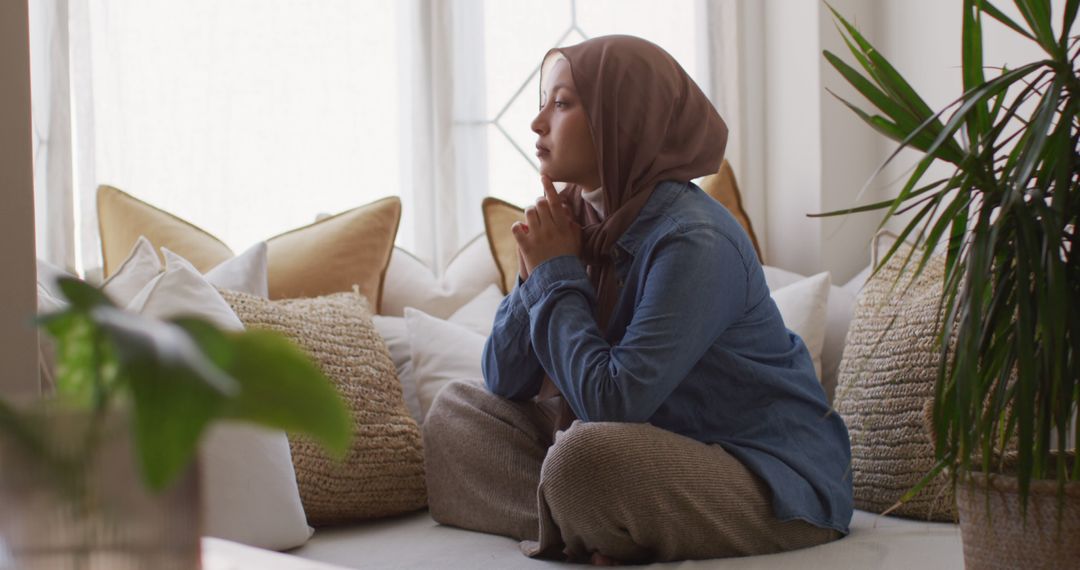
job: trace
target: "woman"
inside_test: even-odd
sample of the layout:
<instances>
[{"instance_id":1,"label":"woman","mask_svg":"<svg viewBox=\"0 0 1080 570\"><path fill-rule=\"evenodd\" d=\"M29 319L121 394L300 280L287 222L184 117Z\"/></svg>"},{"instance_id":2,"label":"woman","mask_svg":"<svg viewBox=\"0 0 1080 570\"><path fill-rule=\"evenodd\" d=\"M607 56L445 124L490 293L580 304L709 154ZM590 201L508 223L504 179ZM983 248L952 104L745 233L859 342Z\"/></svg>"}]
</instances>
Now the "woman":
<instances>
[{"instance_id":1,"label":"woman","mask_svg":"<svg viewBox=\"0 0 1080 570\"><path fill-rule=\"evenodd\" d=\"M748 236L725 209L688 181L718 170L727 140L727 127L700 90L666 51L637 37L609 36L550 51L541 68L541 110L533 122L545 195L526 211L526 223L513 226L521 264L518 284L501 305L484 351L484 382L456 382L441 391L424 425L430 512L436 522L518 538L525 554L605 563L661 561L768 553L825 543L846 534L852 511L849 440L842 419L830 410L802 339L786 329L767 289L762 270ZM569 184L558 195L551 181Z\"/></svg>"}]
</instances>

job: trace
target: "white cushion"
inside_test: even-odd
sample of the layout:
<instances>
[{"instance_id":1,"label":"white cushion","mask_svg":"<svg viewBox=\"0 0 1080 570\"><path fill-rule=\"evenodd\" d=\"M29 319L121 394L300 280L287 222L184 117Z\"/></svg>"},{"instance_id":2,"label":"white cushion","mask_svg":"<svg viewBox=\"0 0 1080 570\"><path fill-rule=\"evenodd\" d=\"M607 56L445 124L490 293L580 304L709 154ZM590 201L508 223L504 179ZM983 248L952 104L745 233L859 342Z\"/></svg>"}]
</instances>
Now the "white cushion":
<instances>
[{"instance_id":1,"label":"white cushion","mask_svg":"<svg viewBox=\"0 0 1080 570\"><path fill-rule=\"evenodd\" d=\"M128 310L147 316L159 319L165 319L186 315L197 316L208 321L222 329L230 331L243 331L244 327L237 316L211 283L193 266L182 257L162 247L166 260L165 271L157 275L137 293L127 306Z\"/></svg>"},{"instance_id":2,"label":"white cushion","mask_svg":"<svg viewBox=\"0 0 1080 570\"><path fill-rule=\"evenodd\" d=\"M767 286L770 291L774 291L791 284L806 278L804 275L772 266L762 266L762 267Z\"/></svg>"},{"instance_id":3,"label":"white cushion","mask_svg":"<svg viewBox=\"0 0 1080 570\"><path fill-rule=\"evenodd\" d=\"M821 367L819 377L829 402L833 399L847 333L852 316L857 292L865 278L855 284L859 277L857 276L842 287L830 286L825 321L824 341L821 356ZM765 278L771 292L806 278L800 274L771 266L763 266Z\"/></svg>"},{"instance_id":4,"label":"white cushion","mask_svg":"<svg viewBox=\"0 0 1080 570\"><path fill-rule=\"evenodd\" d=\"M37 313L44 314L60 311L67 305L58 284L58 279L62 277L74 277L70 273L39 258L37 262ZM43 393L47 394L52 392L55 387L55 347L52 337L42 327L37 330L38 340L39 382Z\"/></svg>"},{"instance_id":5,"label":"white cushion","mask_svg":"<svg viewBox=\"0 0 1080 570\"><path fill-rule=\"evenodd\" d=\"M246 293L264 298L269 298L268 287L268 249L266 242L259 242L242 253L219 264L205 274L206 279L217 288Z\"/></svg>"},{"instance_id":6,"label":"white cushion","mask_svg":"<svg viewBox=\"0 0 1080 570\"><path fill-rule=\"evenodd\" d=\"M505 297L497 285L491 285L478 295L452 314L448 320L485 336L490 335L498 308Z\"/></svg>"},{"instance_id":7,"label":"white cushion","mask_svg":"<svg viewBox=\"0 0 1080 570\"><path fill-rule=\"evenodd\" d=\"M101 287L106 296L120 307L126 307L143 288L162 271L161 262L151 243L147 238L140 236L126 259L117 270Z\"/></svg>"},{"instance_id":8,"label":"white cushion","mask_svg":"<svg viewBox=\"0 0 1080 570\"><path fill-rule=\"evenodd\" d=\"M825 322L831 282L829 272L824 272L801 280L781 288L771 293L786 326L801 337L811 356L817 376L820 380L822 365L821 361L825 332Z\"/></svg>"},{"instance_id":9,"label":"white cushion","mask_svg":"<svg viewBox=\"0 0 1080 570\"><path fill-rule=\"evenodd\" d=\"M381 311L383 315L403 317L405 307L412 307L439 318L448 318L458 309L489 286L500 282L500 276L485 235L480 234L464 246L451 260L440 276L419 259L401 248L395 248L390 260L384 284Z\"/></svg>"},{"instance_id":10,"label":"white cushion","mask_svg":"<svg viewBox=\"0 0 1080 570\"><path fill-rule=\"evenodd\" d=\"M481 361L486 335L470 330L465 326L434 317L409 306L405 311L405 319L408 330L411 352L411 360L417 388L421 417L425 417L438 392L451 381L457 379L482 379Z\"/></svg>"},{"instance_id":11,"label":"white cushion","mask_svg":"<svg viewBox=\"0 0 1080 570\"><path fill-rule=\"evenodd\" d=\"M204 436L199 451L203 480L203 517L205 534L264 548L279 550L297 547L305 543L313 531L307 524L297 485L288 441L284 432L255 426L223 422L212 426ZM130 301L127 308L147 316L166 318L182 315L201 317L226 330L243 331L243 325L212 283L181 257L164 249L166 260L165 271L154 277ZM239 263L258 268L261 264L242 259ZM265 262L261 267L265 281Z\"/></svg>"},{"instance_id":12,"label":"white cushion","mask_svg":"<svg viewBox=\"0 0 1080 570\"><path fill-rule=\"evenodd\" d=\"M399 317L380 315L374 315L373 320L375 327L383 338L393 360L402 389L405 402L410 414L418 423L422 423L422 418L415 377L411 360L411 350L408 332L404 317Z\"/></svg>"}]
</instances>

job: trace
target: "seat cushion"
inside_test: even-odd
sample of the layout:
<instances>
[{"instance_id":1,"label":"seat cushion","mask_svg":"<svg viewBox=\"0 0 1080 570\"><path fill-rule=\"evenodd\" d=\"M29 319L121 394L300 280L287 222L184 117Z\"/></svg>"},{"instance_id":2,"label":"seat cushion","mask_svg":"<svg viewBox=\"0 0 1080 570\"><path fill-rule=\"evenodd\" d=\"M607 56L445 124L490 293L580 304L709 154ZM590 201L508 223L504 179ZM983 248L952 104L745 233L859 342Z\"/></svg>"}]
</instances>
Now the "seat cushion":
<instances>
[{"instance_id":1,"label":"seat cushion","mask_svg":"<svg viewBox=\"0 0 1080 570\"><path fill-rule=\"evenodd\" d=\"M431 518L426 510L418 513L357 525L320 529L306 545L290 552L299 557L348 567L381 568L441 568L447 570L485 568L546 568L557 567L578 568L582 566L528 558L520 553L517 541L505 537L468 531L440 525ZM755 569L797 568L811 570L865 569L892 570L929 570L963 568L963 557L959 526L947 523L931 523L879 516L857 510L850 525L851 533L838 541L806 549L771 555L740 558L651 564L648 568Z\"/></svg>"}]
</instances>

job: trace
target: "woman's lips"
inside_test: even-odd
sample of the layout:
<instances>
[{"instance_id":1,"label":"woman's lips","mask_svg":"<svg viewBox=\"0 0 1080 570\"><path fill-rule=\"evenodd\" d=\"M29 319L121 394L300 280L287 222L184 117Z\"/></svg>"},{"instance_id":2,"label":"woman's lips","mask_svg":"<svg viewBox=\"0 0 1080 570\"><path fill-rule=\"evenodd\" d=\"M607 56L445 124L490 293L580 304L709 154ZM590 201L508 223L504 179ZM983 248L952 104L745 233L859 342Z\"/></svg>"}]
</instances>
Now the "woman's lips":
<instances>
[{"instance_id":1,"label":"woman's lips","mask_svg":"<svg viewBox=\"0 0 1080 570\"><path fill-rule=\"evenodd\" d=\"M551 153L548 149L538 143L535 145L536 149L536 155L539 157L543 157Z\"/></svg>"}]
</instances>

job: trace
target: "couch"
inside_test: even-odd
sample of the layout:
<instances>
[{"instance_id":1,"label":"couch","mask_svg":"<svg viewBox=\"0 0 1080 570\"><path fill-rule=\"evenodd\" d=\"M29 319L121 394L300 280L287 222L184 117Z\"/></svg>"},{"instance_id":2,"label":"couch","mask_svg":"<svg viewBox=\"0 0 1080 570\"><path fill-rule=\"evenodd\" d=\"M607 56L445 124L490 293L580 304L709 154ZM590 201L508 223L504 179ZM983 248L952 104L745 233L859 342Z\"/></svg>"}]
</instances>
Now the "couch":
<instances>
[{"instance_id":1,"label":"couch","mask_svg":"<svg viewBox=\"0 0 1080 570\"><path fill-rule=\"evenodd\" d=\"M341 526L319 528L305 545L288 553L294 556L346 567L367 568L529 568L566 566L562 563L529 559L519 552L516 540L441 526L424 511L385 519ZM694 561L650 565L659 568L817 568L833 570L839 568L922 569L957 568L963 565L959 525L882 516L857 510L851 523L851 534L836 542L807 549L773 555L733 559ZM454 295L465 289L477 289L484 282L464 284L477 276L497 277L483 252L483 243L472 243L461 251L441 280L433 277L417 278L426 272L420 262L402 250L395 250L387 273L385 308L391 312L409 302L402 299L426 295L417 285L431 289L429 296L416 303L435 313L439 303L460 304L466 295ZM822 359L824 387L831 399L855 296L869 274L868 268L842 286L829 286ZM766 279L774 292L800 281L803 276L766 265Z\"/></svg>"},{"instance_id":2,"label":"couch","mask_svg":"<svg viewBox=\"0 0 1080 570\"><path fill-rule=\"evenodd\" d=\"M499 269L492 247L482 234L464 246L439 275L405 250L393 248L381 287L381 295L374 320L399 374L406 406L419 422L441 384L455 377L479 375L479 358L465 357L465 366L445 364L461 356L447 353L476 351L506 285L506 271ZM286 568L290 560L302 567L305 561L355 568L505 568L555 566L564 564L525 558L513 539L440 526L423 510L386 518L318 528L303 545L275 557ZM958 525L899 518L857 510L851 523L851 534L835 542L812 548L768 556L661 564L655 567L719 568L955 568L964 564ZM788 326L803 336L816 359L826 397L833 398L845 340L857 294L869 275L869 267L842 286L832 285L827 275L807 277L766 265L766 278ZM417 319L448 322L464 331L454 342L442 343L419 340L409 324ZM265 297L267 260L263 245L258 262ZM123 260L133 236L114 254ZM161 228L160 219L145 227ZM226 259L233 254L225 250L219 256ZM234 259L238 260L252 256L245 252ZM43 279L39 265L39 295ZM225 538L253 544L235 536ZM157 264L152 248L147 255ZM145 231L136 228L133 237ZM141 275L140 284L150 278Z\"/></svg>"}]
</instances>

